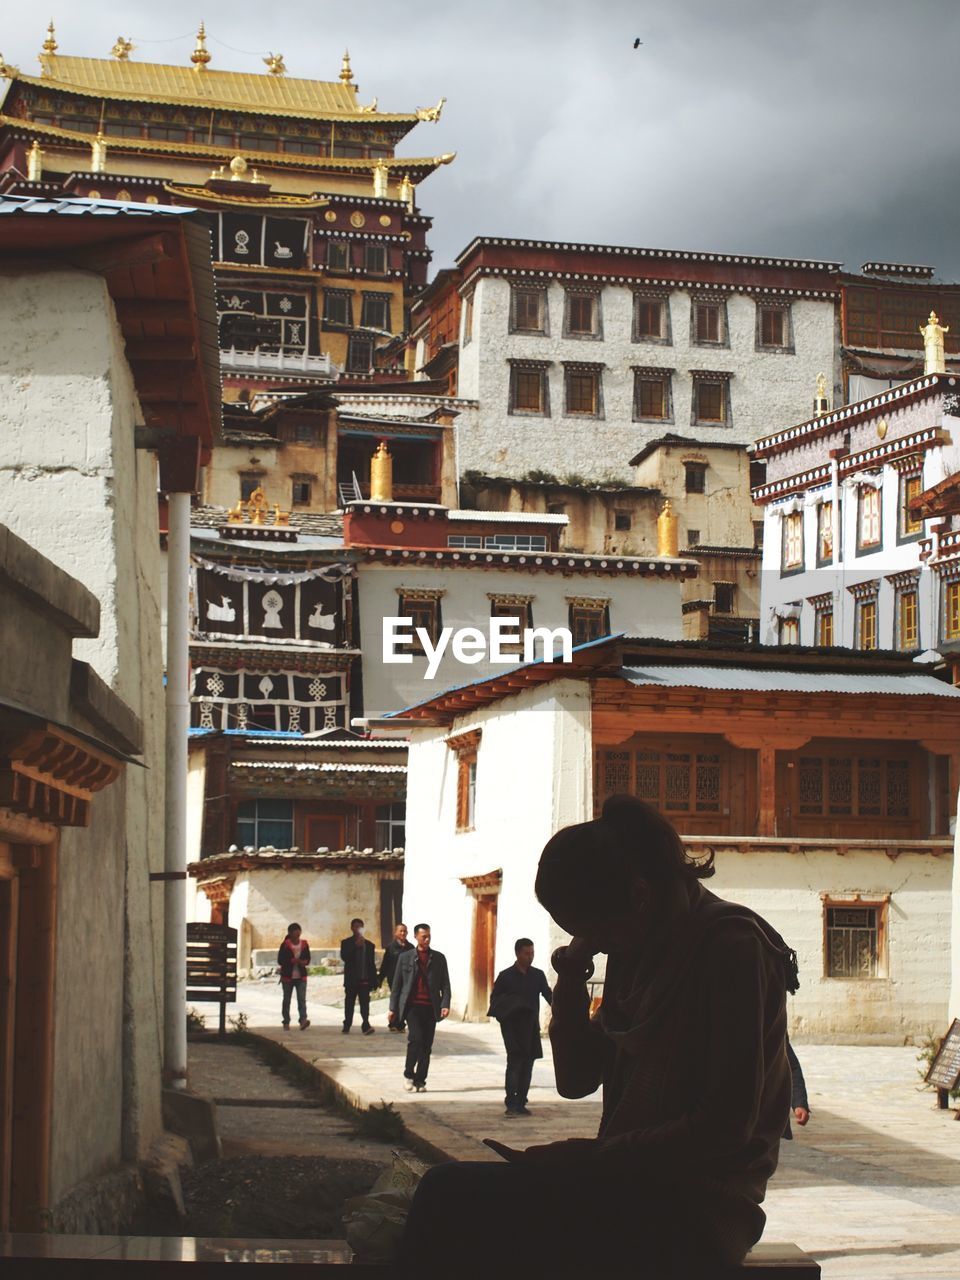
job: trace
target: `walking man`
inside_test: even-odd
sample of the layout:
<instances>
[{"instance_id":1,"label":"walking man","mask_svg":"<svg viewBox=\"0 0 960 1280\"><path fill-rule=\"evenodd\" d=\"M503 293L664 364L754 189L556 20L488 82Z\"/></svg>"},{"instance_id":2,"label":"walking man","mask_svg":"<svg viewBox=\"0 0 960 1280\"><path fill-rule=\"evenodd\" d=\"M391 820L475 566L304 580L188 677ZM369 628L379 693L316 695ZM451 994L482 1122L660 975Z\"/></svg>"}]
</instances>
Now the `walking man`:
<instances>
[{"instance_id":1,"label":"walking man","mask_svg":"<svg viewBox=\"0 0 960 1280\"><path fill-rule=\"evenodd\" d=\"M290 1025L290 1008L292 996L296 990L300 1030L306 1029L310 1024L306 1014L306 999L307 971L311 958L309 945L302 935L300 923L292 923L288 926L287 935L279 948L277 960L280 970L280 980L282 987L282 1026L287 1029Z\"/></svg>"},{"instance_id":2,"label":"walking man","mask_svg":"<svg viewBox=\"0 0 960 1280\"><path fill-rule=\"evenodd\" d=\"M390 1000L389 1021L391 1025L408 1021L408 1043L404 1071L404 1089L424 1093L437 1022L448 1017L450 1009L450 989L447 962L442 954L430 949L431 933L429 924L423 923L415 925L414 934L417 947L399 955Z\"/></svg>"},{"instance_id":3,"label":"walking man","mask_svg":"<svg viewBox=\"0 0 960 1280\"><path fill-rule=\"evenodd\" d=\"M340 956L344 966L343 976L345 992L343 1034L348 1034L352 1026L355 1004L359 1000L363 1035L374 1034L374 1028L370 1025L369 1014L370 992L378 983L374 944L364 937L364 921L355 917L351 922L351 935L341 942Z\"/></svg>"},{"instance_id":4,"label":"walking man","mask_svg":"<svg viewBox=\"0 0 960 1280\"><path fill-rule=\"evenodd\" d=\"M530 1116L526 1104L535 1060L543 1056L539 1025L539 1000L542 995L548 1005L552 1003L552 993L543 970L533 967L534 943L528 938L519 938L515 944L516 964L498 974L492 993L488 1015L498 1019L507 1055L505 1078L505 1107L507 1116Z\"/></svg>"},{"instance_id":5,"label":"walking man","mask_svg":"<svg viewBox=\"0 0 960 1280\"><path fill-rule=\"evenodd\" d=\"M395 928L393 940L385 948L378 976L378 986L386 980L389 991L393 988L395 981L396 968L400 955L407 951L413 950L413 946L408 940L408 932L406 924L400 923ZM400 1022L391 1022L388 1029L392 1032L401 1032L404 1028L404 1024Z\"/></svg>"}]
</instances>

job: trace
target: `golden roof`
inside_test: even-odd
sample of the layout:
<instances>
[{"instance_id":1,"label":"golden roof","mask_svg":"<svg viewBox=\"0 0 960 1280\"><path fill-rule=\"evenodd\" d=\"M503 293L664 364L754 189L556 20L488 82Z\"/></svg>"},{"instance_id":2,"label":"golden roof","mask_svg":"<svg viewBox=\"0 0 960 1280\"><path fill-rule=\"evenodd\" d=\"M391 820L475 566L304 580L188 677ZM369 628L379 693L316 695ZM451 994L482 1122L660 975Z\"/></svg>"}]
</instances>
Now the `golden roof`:
<instances>
[{"instance_id":1,"label":"golden roof","mask_svg":"<svg viewBox=\"0 0 960 1280\"><path fill-rule=\"evenodd\" d=\"M200 73L193 67L146 63L123 59L100 59L64 56L56 54L40 54L41 78L18 73L17 80L30 84L99 98L141 101L224 109L304 119L360 117L381 122L417 122L417 113L382 114L363 111L358 103L355 84L298 79L283 75L241 73L217 70L208 66Z\"/></svg>"},{"instance_id":2,"label":"golden roof","mask_svg":"<svg viewBox=\"0 0 960 1280\"><path fill-rule=\"evenodd\" d=\"M329 205L329 199L269 193L244 195L214 191L208 188L171 183L164 183L164 189L168 192L194 202L207 202L227 206L248 208L263 207L280 207L290 209L318 209Z\"/></svg>"}]
</instances>

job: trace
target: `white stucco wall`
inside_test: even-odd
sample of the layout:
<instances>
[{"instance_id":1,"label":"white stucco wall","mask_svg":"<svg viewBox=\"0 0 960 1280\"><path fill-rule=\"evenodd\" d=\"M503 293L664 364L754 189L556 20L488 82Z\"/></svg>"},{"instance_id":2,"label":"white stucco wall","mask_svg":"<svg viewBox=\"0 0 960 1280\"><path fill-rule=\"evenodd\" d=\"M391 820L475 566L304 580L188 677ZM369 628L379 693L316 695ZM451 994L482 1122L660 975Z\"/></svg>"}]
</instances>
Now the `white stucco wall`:
<instances>
[{"instance_id":1,"label":"white stucco wall","mask_svg":"<svg viewBox=\"0 0 960 1280\"><path fill-rule=\"evenodd\" d=\"M589 683L563 680L551 683L548 690L533 690L458 719L447 729L413 730L409 756L406 855L403 906L404 918L411 926L421 919L432 925L433 946L446 955L450 970L454 1016L462 1016L469 997L474 900L460 879L502 870L502 888L498 899L495 971L514 963L514 940L524 935L534 940L538 965L548 970L551 951L562 937L534 896L533 887L541 849L557 828L590 817L592 801L591 720ZM476 727L483 730L477 760L475 830L456 832L457 758L443 740Z\"/></svg>"},{"instance_id":2,"label":"white stucco wall","mask_svg":"<svg viewBox=\"0 0 960 1280\"><path fill-rule=\"evenodd\" d=\"M519 477L531 470L547 471L560 477L573 473L595 480L615 477L631 482L629 460L646 442L670 431L708 441L716 439L749 442L783 422L801 421L809 415L819 372L832 382L835 360L835 324L833 300L791 300L794 354L756 350L756 305L752 297L732 293L727 300L729 346L703 346L690 343L691 293L676 289L669 297L672 343L632 342L633 288L606 284L601 292L602 338L563 338L564 286L556 281L548 284L549 332L548 336L509 333L510 283L490 276L477 281L474 298L474 338L460 349L458 394L480 401L476 423L460 432L460 469ZM551 417L515 416L508 413L511 357L549 361ZM599 419L564 416L563 361L603 362L603 417ZM671 421L633 423L633 366L673 368ZM724 426L692 425L690 370L730 372L730 422Z\"/></svg>"},{"instance_id":3,"label":"white stucco wall","mask_svg":"<svg viewBox=\"0 0 960 1280\"><path fill-rule=\"evenodd\" d=\"M427 657L414 654L410 664L385 664L382 660L382 618L396 615L400 590L426 589L442 591L441 618L443 627L478 627L486 637L490 615L489 593L532 596L533 627L566 627L568 623L568 596L608 600L611 632L673 639L682 638L681 579L623 574L551 573L507 569L423 568L361 563L358 568L361 636L364 659L364 715L373 716L418 702L445 688L471 683L521 663L522 655L504 664L492 665L484 654L481 661L470 665L457 660L449 645L433 679L426 680Z\"/></svg>"},{"instance_id":4,"label":"white stucco wall","mask_svg":"<svg viewBox=\"0 0 960 1280\"><path fill-rule=\"evenodd\" d=\"M51 1203L82 1178L143 1154L160 1131L160 893L149 885L149 871L163 866L163 697L159 618L159 558L155 462L152 455L134 450L134 426L141 416L107 286L99 276L63 268L33 267L3 272L4 307L0 310L0 401L4 406L2 462L4 522L88 588L101 600L100 636L75 642L75 656L85 659L143 721L145 769L128 765L123 778L94 803L94 826L63 832L59 862Z\"/></svg>"},{"instance_id":5,"label":"white stucco wall","mask_svg":"<svg viewBox=\"0 0 960 1280\"><path fill-rule=\"evenodd\" d=\"M950 968L949 948L951 911L950 892L953 858L905 853L893 862L883 853L851 850L842 858L834 851L809 847L800 853L721 851L716 862L716 875L704 883L721 897L740 902L762 914L798 953L801 987L788 1001L791 1038L840 1043L904 1043L931 1030L945 1030ZM843 899L858 894L866 901L888 895L888 977L841 979L824 977L823 894Z\"/></svg>"}]
</instances>

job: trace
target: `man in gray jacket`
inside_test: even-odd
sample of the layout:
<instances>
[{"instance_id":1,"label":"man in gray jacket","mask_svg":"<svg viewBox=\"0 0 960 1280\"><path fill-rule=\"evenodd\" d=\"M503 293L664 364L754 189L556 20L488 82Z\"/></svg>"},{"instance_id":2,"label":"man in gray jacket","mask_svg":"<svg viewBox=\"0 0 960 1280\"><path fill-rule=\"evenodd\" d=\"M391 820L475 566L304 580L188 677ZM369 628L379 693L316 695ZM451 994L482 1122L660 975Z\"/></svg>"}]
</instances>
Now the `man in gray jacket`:
<instances>
[{"instance_id":1,"label":"man in gray jacket","mask_svg":"<svg viewBox=\"0 0 960 1280\"><path fill-rule=\"evenodd\" d=\"M413 929L417 948L404 952L399 956L390 998L389 1024L408 1023L408 1043L404 1071L404 1088L408 1091L424 1092L434 1037L437 1023L450 1015L450 987L446 958L430 948L431 933L429 924L419 923Z\"/></svg>"}]
</instances>

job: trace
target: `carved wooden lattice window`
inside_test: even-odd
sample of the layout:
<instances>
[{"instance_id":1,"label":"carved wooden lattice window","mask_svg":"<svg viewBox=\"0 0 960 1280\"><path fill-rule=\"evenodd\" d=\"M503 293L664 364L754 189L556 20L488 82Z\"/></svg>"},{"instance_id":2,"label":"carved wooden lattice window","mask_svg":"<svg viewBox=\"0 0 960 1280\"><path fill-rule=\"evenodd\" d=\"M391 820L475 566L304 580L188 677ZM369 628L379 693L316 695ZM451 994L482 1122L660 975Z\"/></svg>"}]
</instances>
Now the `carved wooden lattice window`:
<instances>
[{"instance_id":1,"label":"carved wooden lattice window","mask_svg":"<svg viewBox=\"0 0 960 1280\"><path fill-rule=\"evenodd\" d=\"M460 734L447 740L446 745L455 753L457 762L456 827L457 832L472 830L475 824L475 809L478 753L481 736L480 729Z\"/></svg>"},{"instance_id":2,"label":"carved wooden lattice window","mask_svg":"<svg viewBox=\"0 0 960 1280\"><path fill-rule=\"evenodd\" d=\"M833 500L820 503L817 509L817 565L831 563L833 556Z\"/></svg>"},{"instance_id":3,"label":"carved wooden lattice window","mask_svg":"<svg viewBox=\"0 0 960 1280\"><path fill-rule=\"evenodd\" d=\"M860 488L859 503L858 534L858 551L879 548L882 540L881 513L881 490L865 486Z\"/></svg>"},{"instance_id":4,"label":"carved wooden lattice window","mask_svg":"<svg viewBox=\"0 0 960 1280\"><path fill-rule=\"evenodd\" d=\"M786 515L783 520L783 546L782 567L783 571L794 571L803 568L804 557L803 538L803 512L793 512Z\"/></svg>"},{"instance_id":5,"label":"carved wooden lattice window","mask_svg":"<svg viewBox=\"0 0 960 1280\"><path fill-rule=\"evenodd\" d=\"M598 772L598 789L601 793L600 799L619 793L633 794L667 814L676 815L721 815L724 807L726 758L721 752L649 750L633 750L601 751Z\"/></svg>"},{"instance_id":6,"label":"carved wooden lattice window","mask_svg":"<svg viewBox=\"0 0 960 1280\"><path fill-rule=\"evenodd\" d=\"M901 474L899 494L899 519L898 540L903 541L919 538L923 532L923 518L915 517L911 512L911 505L919 498L922 488L922 475L918 472L911 474Z\"/></svg>"},{"instance_id":7,"label":"carved wooden lattice window","mask_svg":"<svg viewBox=\"0 0 960 1280\"><path fill-rule=\"evenodd\" d=\"M878 755L830 756L803 756L799 758L798 795L799 813L804 816L911 818L911 761Z\"/></svg>"},{"instance_id":8,"label":"carved wooden lattice window","mask_svg":"<svg viewBox=\"0 0 960 1280\"><path fill-rule=\"evenodd\" d=\"M885 943L887 903L844 903L826 901L824 905L825 918L824 925L825 976L832 978L857 979L870 979L885 976L886 968Z\"/></svg>"}]
</instances>

